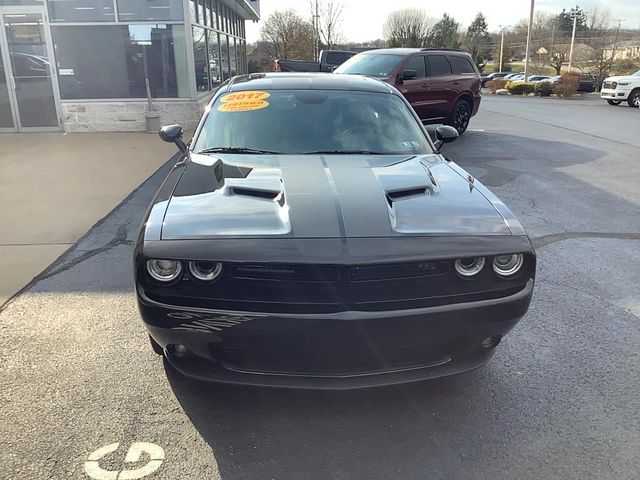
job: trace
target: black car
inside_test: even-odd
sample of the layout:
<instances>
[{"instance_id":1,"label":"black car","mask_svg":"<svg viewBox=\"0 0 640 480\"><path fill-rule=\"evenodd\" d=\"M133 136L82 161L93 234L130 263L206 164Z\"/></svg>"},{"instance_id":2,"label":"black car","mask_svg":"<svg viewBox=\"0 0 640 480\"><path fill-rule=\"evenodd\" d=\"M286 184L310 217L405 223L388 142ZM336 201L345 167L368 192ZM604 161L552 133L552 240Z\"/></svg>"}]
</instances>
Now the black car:
<instances>
[{"instance_id":1,"label":"black car","mask_svg":"<svg viewBox=\"0 0 640 480\"><path fill-rule=\"evenodd\" d=\"M352 388L429 379L474 369L488 362L502 338L527 311L533 290L536 259L530 240L512 212L474 177L438 153L437 146L458 136L451 126L434 127L435 144L405 98L393 86L366 76L299 74L258 74L236 77L215 93L188 147L180 140L182 129L176 125L162 128L161 138L176 142L183 153L147 210L135 249L135 285L140 312L154 347L175 369L190 377L219 382L313 388Z\"/></svg>"},{"instance_id":2,"label":"black car","mask_svg":"<svg viewBox=\"0 0 640 480\"><path fill-rule=\"evenodd\" d=\"M512 73L513 72L494 72L482 77L481 78L481 87L485 87L487 82L491 81L492 80L503 78Z\"/></svg>"}]
</instances>

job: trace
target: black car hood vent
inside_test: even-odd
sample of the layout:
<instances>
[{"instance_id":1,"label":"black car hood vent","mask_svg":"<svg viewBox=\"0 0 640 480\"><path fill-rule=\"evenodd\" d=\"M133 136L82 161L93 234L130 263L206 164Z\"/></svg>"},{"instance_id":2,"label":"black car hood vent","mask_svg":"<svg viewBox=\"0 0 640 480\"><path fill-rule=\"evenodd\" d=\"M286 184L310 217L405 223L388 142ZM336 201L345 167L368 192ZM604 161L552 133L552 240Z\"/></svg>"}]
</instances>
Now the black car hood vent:
<instances>
[{"instance_id":1,"label":"black car hood vent","mask_svg":"<svg viewBox=\"0 0 640 480\"><path fill-rule=\"evenodd\" d=\"M393 192L387 192L387 198L390 204L397 201L418 196L426 195L430 195L430 190L426 187L416 187L418 188L413 188L391 191Z\"/></svg>"},{"instance_id":2,"label":"black car hood vent","mask_svg":"<svg viewBox=\"0 0 640 480\"><path fill-rule=\"evenodd\" d=\"M229 189L232 195L239 195L270 200L275 200L281 195L282 191L266 190L234 186Z\"/></svg>"}]
</instances>

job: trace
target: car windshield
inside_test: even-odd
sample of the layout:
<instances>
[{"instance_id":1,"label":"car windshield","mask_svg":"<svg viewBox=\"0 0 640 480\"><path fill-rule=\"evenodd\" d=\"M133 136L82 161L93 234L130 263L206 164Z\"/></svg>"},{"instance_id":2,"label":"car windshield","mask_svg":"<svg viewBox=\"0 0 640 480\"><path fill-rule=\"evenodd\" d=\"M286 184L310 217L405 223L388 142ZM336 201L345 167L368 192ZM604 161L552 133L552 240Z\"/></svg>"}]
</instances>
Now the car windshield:
<instances>
[{"instance_id":1,"label":"car windshield","mask_svg":"<svg viewBox=\"0 0 640 480\"><path fill-rule=\"evenodd\" d=\"M358 74L377 77L381 78L388 77L391 73L404 58L402 55L386 54L366 54L362 53L352 57L336 69L334 73Z\"/></svg>"},{"instance_id":2,"label":"car windshield","mask_svg":"<svg viewBox=\"0 0 640 480\"><path fill-rule=\"evenodd\" d=\"M631 75L635 77L640 77L640 70L636 72Z\"/></svg>"},{"instance_id":3,"label":"car windshield","mask_svg":"<svg viewBox=\"0 0 640 480\"><path fill-rule=\"evenodd\" d=\"M433 152L425 132L404 101L395 94L330 90L272 90L268 91L241 91L222 95L215 101L194 144L193 151L200 152L208 150L232 153L257 153L300 154L324 153L417 154Z\"/></svg>"}]
</instances>

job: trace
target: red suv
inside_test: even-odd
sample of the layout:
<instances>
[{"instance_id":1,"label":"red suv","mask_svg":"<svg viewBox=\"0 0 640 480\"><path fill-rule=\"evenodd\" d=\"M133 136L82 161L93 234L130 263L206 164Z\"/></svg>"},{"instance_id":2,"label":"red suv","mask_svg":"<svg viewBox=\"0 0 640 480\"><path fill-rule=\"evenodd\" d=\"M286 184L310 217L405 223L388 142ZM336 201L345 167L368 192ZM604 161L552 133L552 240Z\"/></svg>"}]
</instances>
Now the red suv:
<instances>
[{"instance_id":1,"label":"red suv","mask_svg":"<svg viewBox=\"0 0 640 480\"><path fill-rule=\"evenodd\" d=\"M392 48L367 51L354 56L336 69L334 73L366 75L379 78L395 86L409 101L420 118L425 123L445 123L454 127L461 134L467 129L471 117L477 113L480 103L480 73L468 53L459 50L443 49Z\"/></svg>"}]
</instances>

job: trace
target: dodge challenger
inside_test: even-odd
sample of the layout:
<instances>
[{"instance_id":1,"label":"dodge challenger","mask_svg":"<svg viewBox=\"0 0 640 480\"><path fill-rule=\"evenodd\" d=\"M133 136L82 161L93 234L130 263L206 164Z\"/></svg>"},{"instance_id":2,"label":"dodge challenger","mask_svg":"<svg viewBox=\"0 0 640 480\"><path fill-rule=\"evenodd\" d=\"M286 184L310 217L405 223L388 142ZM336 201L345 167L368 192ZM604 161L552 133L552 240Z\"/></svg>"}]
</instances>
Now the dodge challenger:
<instances>
[{"instance_id":1,"label":"dodge challenger","mask_svg":"<svg viewBox=\"0 0 640 480\"><path fill-rule=\"evenodd\" d=\"M162 128L160 137L179 146L178 159L147 210L134 251L135 289L140 312L154 350L165 357L172 368L191 378L219 382L305 388L357 388L430 379L475 369L489 361L501 340L527 312L533 290L536 259L530 240L512 212L479 181L440 153L440 147L458 136L453 127L439 126L428 132L405 99L393 86L368 77L296 73L288 74L253 74L234 78L216 90L189 144L184 143L179 124Z\"/></svg>"}]
</instances>

